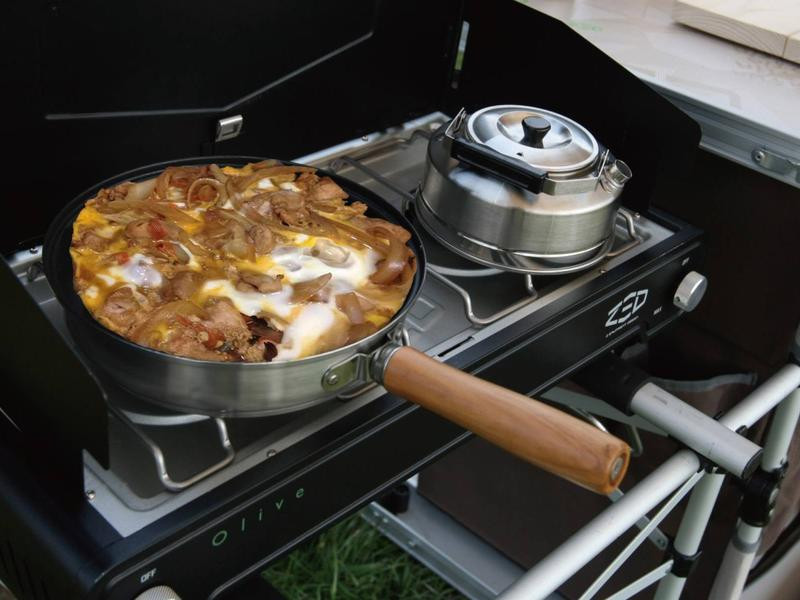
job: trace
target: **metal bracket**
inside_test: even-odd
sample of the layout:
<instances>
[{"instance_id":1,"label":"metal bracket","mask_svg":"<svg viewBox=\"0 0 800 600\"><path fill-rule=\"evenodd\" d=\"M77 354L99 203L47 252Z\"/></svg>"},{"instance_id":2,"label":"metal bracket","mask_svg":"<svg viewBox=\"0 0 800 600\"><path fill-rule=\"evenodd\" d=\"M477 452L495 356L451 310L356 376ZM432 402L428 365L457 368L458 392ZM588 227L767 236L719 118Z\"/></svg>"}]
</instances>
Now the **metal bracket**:
<instances>
[{"instance_id":1,"label":"metal bracket","mask_svg":"<svg viewBox=\"0 0 800 600\"><path fill-rule=\"evenodd\" d=\"M766 170L785 176L795 172L795 180L800 184L800 163L790 158L769 150L765 147L756 148L752 153L752 157L753 161Z\"/></svg>"},{"instance_id":2,"label":"metal bracket","mask_svg":"<svg viewBox=\"0 0 800 600\"><path fill-rule=\"evenodd\" d=\"M370 355L362 353L357 353L347 359L328 368L323 375L321 383L324 390L328 392L342 389L348 385L355 382L366 382L369 378L369 367L371 360Z\"/></svg>"},{"instance_id":3,"label":"metal bracket","mask_svg":"<svg viewBox=\"0 0 800 600\"><path fill-rule=\"evenodd\" d=\"M163 487L169 492L180 492L222 469L234 461L235 451L230 441L225 421L221 418L213 418L221 447L225 455L220 461L184 480L174 480L169 473L164 454L161 448L144 430L131 420L124 411L110 404L109 407L110 411L139 438L151 454L154 461L158 477Z\"/></svg>"},{"instance_id":4,"label":"metal bracket","mask_svg":"<svg viewBox=\"0 0 800 600\"><path fill-rule=\"evenodd\" d=\"M740 508L740 517L742 521L754 527L764 527L768 525L774 513L775 507L782 483L788 468L788 463L784 462L781 467L774 471L765 471L759 467L743 485L744 492Z\"/></svg>"},{"instance_id":5,"label":"metal bracket","mask_svg":"<svg viewBox=\"0 0 800 600\"><path fill-rule=\"evenodd\" d=\"M462 108L456 115L447 127L445 131L445 136L451 139L455 139L455 135L460 129L466 116L466 108Z\"/></svg>"},{"instance_id":6,"label":"metal bracket","mask_svg":"<svg viewBox=\"0 0 800 600\"><path fill-rule=\"evenodd\" d=\"M667 558L671 558L673 562L670 572L680 578L686 579L694 570L697 565L698 560L702 554L702 550L699 550L691 556L680 553L674 547L674 540L670 540L669 546L666 551Z\"/></svg>"},{"instance_id":7,"label":"metal bracket","mask_svg":"<svg viewBox=\"0 0 800 600\"><path fill-rule=\"evenodd\" d=\"M215 142L223 141L235 138L239 136L243 128L243 115L235 115L217 120L215 138Z\"/></svg>"}]
</instances>

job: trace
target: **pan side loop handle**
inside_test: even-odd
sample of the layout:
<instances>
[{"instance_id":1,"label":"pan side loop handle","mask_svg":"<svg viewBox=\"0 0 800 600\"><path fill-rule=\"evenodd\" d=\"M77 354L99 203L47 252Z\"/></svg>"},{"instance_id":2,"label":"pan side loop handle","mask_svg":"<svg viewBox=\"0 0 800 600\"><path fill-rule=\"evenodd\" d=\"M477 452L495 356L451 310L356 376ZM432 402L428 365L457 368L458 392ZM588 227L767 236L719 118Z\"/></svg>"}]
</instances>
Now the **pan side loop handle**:
<instances>
[{"instance_id":1,"label":"pan side loop handle","mask_svg":"<svg viewBox=\"0 0 800 600\"><path fill-rule=\"evenodd\" d=\"M473 432L486 440L536 466L595 492L607 494L616 489L624 476L629 462L630 448L623 441L588 424L536 400L465 373L431 358L412 348L388 344L377 354L372 365L373 377L382 383L387 390L421 406Z\"/></svg>"}]
</instances>

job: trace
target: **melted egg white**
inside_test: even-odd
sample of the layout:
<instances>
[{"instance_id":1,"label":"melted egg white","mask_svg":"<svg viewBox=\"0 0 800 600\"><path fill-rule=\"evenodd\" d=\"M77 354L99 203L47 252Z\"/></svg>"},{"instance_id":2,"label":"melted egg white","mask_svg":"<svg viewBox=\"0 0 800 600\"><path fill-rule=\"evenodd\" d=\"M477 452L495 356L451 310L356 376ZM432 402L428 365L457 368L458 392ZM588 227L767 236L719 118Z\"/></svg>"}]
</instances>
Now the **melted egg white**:
<instances>
[{"instance_id":1,"label":"melted egg white","mask_svg":"<svg viewBox=\"0 0 800 600\"><path fill-rule=\"evenodd\" d=\"M107 269L106 274L117 281L121 281L141 287L146 287L153 288L161 286L163 279L160 272L156 269L152 267L154 261L149 257L136 252L125 264L112 266Z\"/></svg>"},{"instance_id":2,"label":"melted egg white","mask_svg":"<svg viewBox=\"0 0 800 600\"><path fill-rule=\"evenodd\" d=\"M277 246L267 260L248 263L246 268L274 276L282 276L282 290L273 293L245 292L237 290L232 282L227 280L212 280L205 282L202 291L209 296L225 297L230 299L239 312L252 316L276 317L284 322L282 342L278 345L276 361L289 360L311 353L318 340L331 330L344 316L336 306L335 295L355 290L366 284L370 275L375 272L380 255L371 249L359 250L347 246L348 259L340 266L328 264L311 254L313 242L317 239L300 233L293 241L303 246ZM314 302L302 305L291 304L293 285L314 279L328 273L332 276L326 287L331 291L326 302Z\"/></svg>"},{"instance_id":3,"label":"melted egg white","mask_svg":"<svg viewBox=\"0 0 800 600\"><path fill-rule=\"evenodd\" d=\"M290 301L292 290L290 286L283 286L280 291L268 294L257 292L243 292L236 289L232 282L220 279L206 281L203 286L202 291L209 296L229 298L239 312L246 315L255 316L265 313L270 316L275 316L285 319L289 319L293 313Z\"/></svg>"},{"instance_id":4,"label":"melted egg white","mask_svg":"<svg viewBox=\"0 0 800 600\"><path fill-rule=\"evenodd\" d=\"M308 353L323 332L327 332L336 324L338 310L328 304L312 303L302 306L297 315L283 332L283 338L278 348L278 354L272 361L282 361L294 359Z\"/></svg>"}]
</instances>

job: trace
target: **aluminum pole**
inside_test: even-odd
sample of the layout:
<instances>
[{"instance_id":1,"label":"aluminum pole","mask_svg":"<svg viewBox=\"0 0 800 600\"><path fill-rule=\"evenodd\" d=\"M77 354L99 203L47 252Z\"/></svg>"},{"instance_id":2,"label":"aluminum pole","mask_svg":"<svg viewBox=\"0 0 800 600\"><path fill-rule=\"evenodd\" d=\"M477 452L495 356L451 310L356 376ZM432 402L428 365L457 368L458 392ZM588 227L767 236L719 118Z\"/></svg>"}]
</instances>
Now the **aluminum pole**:
<instances>
[{"instance_id":1,"label":"aluminum pole","mask_svg":"<svg viewBox=\"0 0 800 600\"><path fill-rule=\"evenodd\" d=\"M685 556L694 556L698 551L700 543L712 513L725 476L719 473L706 473L692 492L673 544L675 550ZM672 573L668 573L660 582L654 600L676 600L680 597L687 578Z\"/></svg>"},{"instance_id":2,"label":"aluminum pole","mask_svg":"<svg viewBox=\"0 0 800 600\"><path fill-rule=\"evenodd\" d=\"M800 366L792 364L787 364L757 388L743 400L721 417L719 421L734 431L743 426L750 427L800 386Z\"/></svg>"},{"instance_id":3,"label":"aluminum pole","mask_svg":"<svg viewBox=\"0 0 800 600\"><path fill-rule=\"evenodd\" d=\"M696 454L689 450L680 450L628 492L617 502L606 509L536 565L500 595L501 600L531 600L545 598L637 522L640 517L646 514L676 490L700 468L700 462Z\"/></svg>"},{"instance_id":4,"label":"aluminum pole","mask_svg":"<svg viewBox=\"0 0 800 600\"><path fill-rule=\"evenodd\" d=\"M536 565L500 595L501 600L534 600L545 597L554 591L623 533L679 487L699 469L700 461L693 451L687 449L679 451L628 492L622 499L605 510ZM800 366L786 365L718 421L734 431L742 426L749 427L775 407L781 400L800 387Z\"/></svg>"},{"instance_id":5,"label":"aluminum pole","mask_svg":"<svg viewBox=\"0 0 800 600\"><path fill-rule=\"evenodd\" d=\"M768 433L761 464L763 469L770 472L780 468L787 459L788 450L800 415L800 390L795 390L781 403L776 412Z\"/></svg>"},{"instance_id":6,"label":"aluminum pole","mask_svg":"<svg viewBox=\"0 0 800 600\"><path fill-rule=\"evenodd\" d=\"M760 462L761 447L673 395L652 383L646 383L636 392L631 401L630 407L633 412L654 424L702 456L738 477L748 477Z\"/></svg>"},{"instance_id":7,"label":"aluminum pole","mask_svg":"<svg viewBox=\"0 0 800 600\"><path fill-rule=\"evenodd\" d=\"M717 574L710 595L710 600L734 600L739 598L744 588L748 575L761 541L762 527L739 521L736 531L729 544L723 557L723 561ZM777 409L768 433L762 457L762 469L771 472L781 467L787 458L789 448L800 414L800 390L794 389L785 398Z\"/></svg>"},{"instance_id":8,"label":"aluminum pole","mask_svg":"<svg viewBox=\"0 0 800 600\"><path fill-rule=\"evenodd\" d=\"M736 531L724 554L722 563L714 581L712 589L709 595L709 600L736 600L740 597L761 539L761 533L763 528L751 526L740 521Z\"/></svg>"}]
</instances>

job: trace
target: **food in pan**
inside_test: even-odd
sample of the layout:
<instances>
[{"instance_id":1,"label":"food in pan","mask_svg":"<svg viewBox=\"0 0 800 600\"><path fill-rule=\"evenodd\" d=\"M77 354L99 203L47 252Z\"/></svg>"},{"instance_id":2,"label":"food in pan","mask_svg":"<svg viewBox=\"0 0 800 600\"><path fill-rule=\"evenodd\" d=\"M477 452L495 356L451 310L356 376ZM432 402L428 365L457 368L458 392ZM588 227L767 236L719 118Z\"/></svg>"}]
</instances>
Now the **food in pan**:
<instances>
[{"instance_id":1,"label":"food in pan","mask_svg":"<svg viewBox=\"0 0 800 600\"><path fill-rule=\"evenodd\" d=\"M411 234L401 226L365 215L366 204L346 201L348 195L329 177L317 175L314 168L264 161L239 168L214 165L169 167L155 178L104 188L82 208L73 225L71 252L75 288L86 308L102 325L135 343L169 353L202 360L259 362L292 360L332 350L368 336L386 324L401 307L413 281L416 265L414 254L406 244Z\"/></svg>"}]
</instances>

